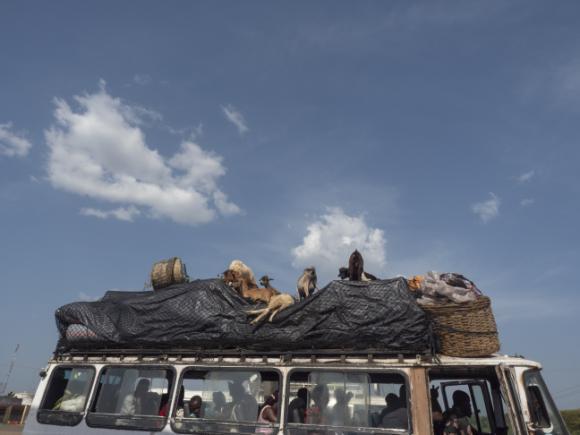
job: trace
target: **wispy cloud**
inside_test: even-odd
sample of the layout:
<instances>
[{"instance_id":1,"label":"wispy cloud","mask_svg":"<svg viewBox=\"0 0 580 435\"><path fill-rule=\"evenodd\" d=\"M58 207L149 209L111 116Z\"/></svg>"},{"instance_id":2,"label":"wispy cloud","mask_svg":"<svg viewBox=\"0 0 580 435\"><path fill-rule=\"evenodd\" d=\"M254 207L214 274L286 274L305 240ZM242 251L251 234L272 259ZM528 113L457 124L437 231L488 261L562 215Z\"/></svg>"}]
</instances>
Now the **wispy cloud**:
<instances>
[{"instance_id":1,"label":"wispy cloud","mask_svg":"<svg viewBox=\"0 0 580 435\"><path fill-rule=\"evenodd\" d=\"M83 292L79 292L77 295L77 299L82 302L93 302L98 300L101 299L97 296L88 295L87 293Z\"/></svg>"},{"instance_id":2,"label":"wispy cloud","mask_svg":"<svg viewBox=\"0 0 580 435\"><path fill-rule=\"evenodd\" d=\"M486 223L495 218L499 215L500 199L495 194L490 192L490 199L477 203L473 204L471 207L472 212L480 218L482 222Z\"/></svg>"},{"instance_id":3,"label":"wispy cloud","mask_svg":"<svg viewBox=\"0 0 580 435\"><path fill-rule=\"evenodd\" d=\"M527 207L532 205L535 203L535 199L531 198L525 198L520 201L520 205L523 207Z\"/></svg>"},{"instance_id":4,"label":"wispy cloud","mask_svg":"<svg viewBox=\"0 0 580 435\"><path fill-rule=\"evenodd\" d=\"M250 130L249 129L242 113L238 110L232 105L228 104L227 106L222 106L222 110L227 119L233 124L235 125L239 133L243 134Z\"/></svg>"},{"instance_id":5,"label":"wispy cloud","mask_svg":"<svg viewBox=\"0 0 580 435\"><path fill-rule=\"evenodd\" d=\"M349 216L341 208L329 208L326 213L319 217L307 226L305 235L301 244L292 249L293 265L299 267L314 265L322 278L321 282L337 278L338 267L347 265L349 256L356 248L361 252L365 261L365 269L372 273L378 273L384 271L386 264L386 242L383 230L370 227L363 216Z\"/></svg>"},{"instance_id":6,"label":"wispy cloud","mask_svg":"<svg viewBox=\"0 0 580 435\"><path fill-rule=\"evenodd\" d=\"M109 94L103 82L98 92L73 97L79 107L75 110L63 99L55 99L56 108L54 113L57 123L45 132L49 153L47 172L49 180L55 188L103 201L120 204L122 208L111 211L85 208L82 214L103 218L110 217L129 221L145 209L149 217L166 217L178 223L194 225L209 222L219 214L229 215L241 212L239 207L228 201L227 195L219 189L216 181L226 173L222 157L191 141L182 141L179 152L166 160L156 149L148 146L142 126L142 116L150 116L138 107L129 105Z\"/></svg>"},{"instance_id":7,"label":"wispy cloud","mask_svg":"<svg viewBox=\"0 0 580 435\"><path fill-rule=\"evenodd\" d=\"M197 126L182 128L177 128L170 126L166 127L169 132L174 135L186 138L193 141L203 136L203 124L198 122Z\"/></svg>"},{"instance_id":8,"label":"wispy cloud","mask_svg":"<svg viewBox=\"0 0 580 435\"><path fill-rule=\"evenodd\" d=\"M135 74L133 78L133 83L138 85L143 86L150 84L152 81L151 75L140 73L139 74Z\"/></svg>"},{"instance_id":9,"label":"wispy cloud","mask_svg":"<svg viewBox=\"0 0 580 435\"><path fill-rule=\"evenodd\" d=\"M122 207L112 210L107 211L93 208L84 208L80 210L80 214L84 216L88 216L95 217L101 219L115 218L119 220L128 222L132 222L136 216L140 215L140 210L132 205L128 207Z\"/></svg>"},{"instance_id":10,"label":"wispy cloud","mask_svg":"<svg viewBox=\"0 0 580 435\"><path fill-rule=\"evenodd\" d=\"M565 62L543 62L532 69L525 70L521 82L521 92L523 97L527 100L533 100L539 97L545 99L544 103L554 107L563 108L570 106L577 107L580 100L580 59L575 52L570 52Z\"/></svg>"},{"instance_id":11,"label":"wispy cloud","mask_svg":"<svg viewBox=\"0 0 580 435\"><path fill-rule=\"evenodd\" d=\"M517 181L522 184L530 182L535 175L535 171L534 170L530 170L530 171L523 173L516 177Z\"/></svg>"},{"instance_id":12,"label":"wispy cloud","mask_svg":"<svg viewBox=\"0 0 580 435\"><path fill-rule=\"evenodd\" d=\"M23 133L13 131L13 124L9 122L4 124L0 124L0 156L3 155L9 157L23 157L27 156L32 146L31 142L26 139Z\"/></svg>"}]
</instances>

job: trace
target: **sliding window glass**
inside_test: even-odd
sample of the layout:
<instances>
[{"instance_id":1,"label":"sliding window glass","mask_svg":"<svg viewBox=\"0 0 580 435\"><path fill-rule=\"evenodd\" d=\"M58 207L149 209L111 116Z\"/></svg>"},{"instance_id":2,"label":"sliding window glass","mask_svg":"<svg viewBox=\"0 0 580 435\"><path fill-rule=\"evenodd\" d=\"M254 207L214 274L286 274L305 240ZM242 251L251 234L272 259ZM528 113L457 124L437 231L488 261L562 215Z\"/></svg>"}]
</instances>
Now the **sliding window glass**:
<instances>
[{"instance_id":1,"label":"sliding window glass","mask_svg":"<svg viewBox=\"0 0 580 435\"><path fill-rule=\"evenodd\" d=\"M278 432L278 395L280 378L278 372L270 370L248 369L230 369L208 370L193 368L185 371L177 397L177 401L174 407L172 425L174 431L180 433L236 433L273 435Z\"/></svg>"},{"instance_id":2,"label":"sliding window glass","mask_svg":"<svg viewBox=\"0 0 580 435\"><path fill-rule=\"evenodd\" d=\"M400 373L352 372L317 370L298 370L292 372L290 376L287 416L288 435L322 434L327 435L358 433L366 434L389 433L406 433L409 429L409 404L405 379Z\"/></svg>"},{"instance_id":3,"label":"sliding window glass","mask_svg":"<svg viewBox=\"0 0 580 435\"><path fill-rule=\"evenodd\" d=\"M96 394L86 419L88 425L92 427L119 428L152 431L161 431L167 422L166 410L169 402L171 388L173 383L174 373L171 368L128 366L118 367L110 366L103 369L100 375Z\"/></svg>"},{"instance_id":4,"label":"sliding window glass","mask_svg":"<svg viewBox=\"0 0 580 435\"><path fill-rule=\"evenodd\" d=\"M61 366L53 370L47 389L40 408L37 413L37 419L39 423L67 426L74 426L80 423L83 417L83 414L92 385L95 371L94 367L83 367Z\"/></svg>"}]
</instances>

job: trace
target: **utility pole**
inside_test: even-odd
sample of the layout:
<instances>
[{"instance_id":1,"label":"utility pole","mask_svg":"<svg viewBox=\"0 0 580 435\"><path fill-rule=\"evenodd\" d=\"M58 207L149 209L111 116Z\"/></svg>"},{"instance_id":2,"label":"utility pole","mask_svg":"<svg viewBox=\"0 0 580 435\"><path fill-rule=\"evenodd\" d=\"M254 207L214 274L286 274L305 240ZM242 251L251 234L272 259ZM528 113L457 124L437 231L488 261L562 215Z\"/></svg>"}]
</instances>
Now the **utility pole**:
<instances>
[{"instance_id":1,"label":"utility pole","mask_svg":"<svg viewBox=\"0 0 580 435\"><path fill-rule=\"evenodd\" d=\"M0 386L0 395L4 395L6 391L10 377L12 373L15 363L17 355L19 348L20 344L17 344L11 359L10 365L4 381Z\"/></svg>"}]
</instances>

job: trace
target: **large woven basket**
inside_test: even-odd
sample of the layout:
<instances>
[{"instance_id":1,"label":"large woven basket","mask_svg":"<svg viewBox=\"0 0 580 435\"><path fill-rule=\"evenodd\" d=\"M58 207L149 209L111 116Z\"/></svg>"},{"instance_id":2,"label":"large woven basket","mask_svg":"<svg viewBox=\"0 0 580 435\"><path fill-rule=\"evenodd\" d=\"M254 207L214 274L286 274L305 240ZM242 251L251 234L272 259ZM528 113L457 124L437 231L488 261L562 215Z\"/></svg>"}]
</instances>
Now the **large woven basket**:
<instances>
[{"instance_id":1,"label":"large woven basket","mask_svg":"<svg viewBox=\"0 0 580 435\"><path fill-rule=\"evenodd\" d=\"M458 357L479 357L488 356L499 351L500 347L497 328L491 307L491 303L488 297L483 296L474 301L462 303L447 303L421 307L430 314L434 322L434 329L440 340L441 354Z\"/></svg>"}]
</instances>

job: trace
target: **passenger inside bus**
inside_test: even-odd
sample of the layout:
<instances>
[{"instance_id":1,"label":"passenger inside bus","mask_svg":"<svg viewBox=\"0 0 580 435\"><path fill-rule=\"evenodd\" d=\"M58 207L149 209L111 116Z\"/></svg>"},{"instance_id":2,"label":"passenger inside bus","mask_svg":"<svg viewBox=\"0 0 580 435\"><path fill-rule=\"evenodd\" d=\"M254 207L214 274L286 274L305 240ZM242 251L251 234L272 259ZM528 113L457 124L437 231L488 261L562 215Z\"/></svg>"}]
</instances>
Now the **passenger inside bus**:
<instances>
[{"instance_id":1,"label":"passenger inside bus","mask_svg":"<svg viewBox=\"0 0 580 435\"><path fill-rule=\"evenodd\" d=\"M401 397L391 393L386 396L387 406L382 413L382 417L380 421L380 427L399 429L406 429L408 426L408 415L406 403Z\"/></svg>"},{"instance_id":2,"label":"passenger inside bus","mask_svg":"<svg viewBox=\"0 0 580 435\"><path fill-rule=\"evenodd\" d=\"M288 409L288 421L291 423L304 423L307 406L308 393L308 389L304 387L298 389L296 396L289 404Z\"/></svg>"},{"instance_id":3,"label":"passenger inside bus","mask_svg":"<svg viewBox=\"0 0 580 435\"><path fill-rule=\"evenodd\" d=\"M469 396L465 391L457 390L452 394L453 402L452 407L444 413L444 419L446 423L445 433L456 433L459 435L472 435L477 432L471 425L469 418L472 414L471 404Z\"/></svg>"},{"instance_id":4,"label":"passenger inside bus","mask_svg":"<svg viewBox=\"0 0 580 435\"><path fill-rule=\"evenodd\" d=\"M212 405L205 409L205 414L207 418L217 419L221 419L224 415L227 402L224 393L220 391L216 391L212 393Z\"/></svg>"},{"instance_id":5,"label":"passenger inside bus","mask_svg":"<svg viewBox=\"0 0 580 435\"><path fill-rule=\"evenodd\" d=\"M74 412L82 412L87 398L85 384L86 383L74 380L69 381L62 397L56 401L52 409L56 410Z\"/></svg>"},{"instance_id":6,"label":"passenger inside bus","mask_svg":"<svg viewBox=\"0 0 580 435\"><path fill-rule=\"evenodd\" d=\"M329 395L328 388L323 384L317 384L313 389L311 395L311 399L314 404L306 409L305 418L305 424L327 424L325 413L329 400Z\"/></svg>"},{"instance_id":7,"label":"passenger inside bus","mask_svg":"<svg viewBox=\"0 0 580 435\"><path fill-rule=\"evenodd\" d=\"M202 399L199 395L196 395L192 396L188 404L189 413L188 413L187 417L192 418L202 418L203 416L202 411L202 407L203 403Z\"/></svg>"},{"instance_id":8,"label":"passenger inside bus","mask_svg":"<svg viewBox=\"0 0 580 435\"><path fill-rule=\"evenodd\" d=\"M149 393L150 383L149 379L141 378L137 384L134 393L130 393L124 398L120 412L121 415L158 415L158 410L155 402L155 398L153 395L157 396L157 393Z\"/></svg>"},{"instance_id":9,"label":"passenger inside bus","mask_svg":"<svg viewBox=\"0 0 580 435\"><path fill-rule=\"evenodd\" d=\"M264 404L260 410L258 417L257 422L265 425L256 428L256 433L260 433L266 435L273 435L273 428L267 425L275 423L278 421L277 415L277 411L276 407L278 399L277 394L272 394L267 397Z\"/></svg>"},{"instance_id":10,"label":"passenger inside bus","mask_svg":"<svg viewBox=\"0 0 580 435\"><path fill-rule=\"evenodd\" d=\"M350 412L349 403L353 396L352 392L347 392L342 388L337 388L334 393L336 403L329 412L329 423L335 426L348 426L352 424L352 418Z\"/></svg>"},{"instance_id":11,"label":"passenger inside bus","mask_svg":"<svg viewBox=\"0 0 580 435\"><path fill-rule=\"evenodd\" d=\"M231 421L255 421L256 417L256 410L258 409L258 405L256 399L248 393L245 390L242 384L237 382L229 383L230 394L232 398L232 402L228 404L230 411L229 416Z\"/></svg>"}]
</instances>

